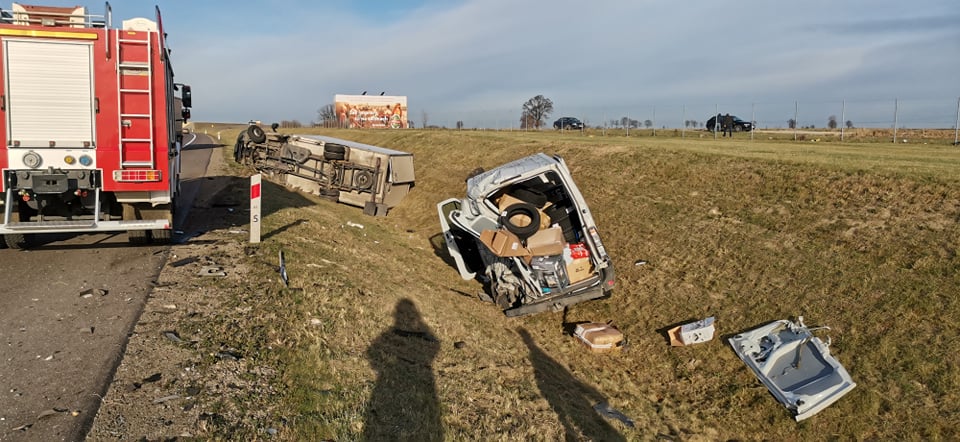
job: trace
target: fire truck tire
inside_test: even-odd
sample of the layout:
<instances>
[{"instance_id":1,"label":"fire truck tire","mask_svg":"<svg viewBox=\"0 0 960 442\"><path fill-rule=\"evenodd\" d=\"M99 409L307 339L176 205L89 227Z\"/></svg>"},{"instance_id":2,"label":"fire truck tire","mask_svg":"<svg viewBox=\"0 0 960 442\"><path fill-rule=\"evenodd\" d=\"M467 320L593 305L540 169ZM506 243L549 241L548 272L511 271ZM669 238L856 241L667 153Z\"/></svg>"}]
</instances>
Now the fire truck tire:
<instances>
[{"instance_id":1,"label":"fire truck tire","mask_svg":"<svg viewBox=\"0 0 960 442\"><path fill-rule=\"evenodd\" d=\"M4 235L4 244L11 249L25 249L29 247L31 240L31 236L24 234L8 234Z\"/></svg>"},{"instance_id":2,"label":"fire truck tire","mask_svg":"<svg viewBox=\"0 0 960 442\"><path fill-rule=\"evenodd\" d=\"M342 145L338 144L328 143L324 143L324 159L329 161L330 160L346 160L346 147Z\"/></svg>"},{"instance_id":3,"label":"fire truck tire","mask_svg":"<svg viewBox=\"0 0 960 442\"><path fill-rule=\"evenodd\" d=\"M139 245L148 244L149 238L147 231L141 230L132 230L127 232L128 238L128 243L135 245Z\"/></svg>"},{"instance_id":4,"label":"fire truck tire","mask_svg":"<svg viewBox=\"0 0 960 442\"><path fill-rule=\"evenodd\" d=\"M262 143L266 141L266 134L260 126L256 125L251 125L247 130L247 134L250 140L255 143Z\"/></svg>"},{"instance_id":5,"label":"fire truck tire","mask_svg":"<svg viewBox=\"0 0 960 442\"><path fill-rule=\"evenodd\" d=\"M531 236L539 230L540 224L540 216L539 212L535 206L529 203L515 203L506 208L502 217L501 221L503 225L507 230L516 235L519 239L524 240ZM523 224L518 223L518 217L521 215L529 221Z\"/></svg>"},{"instance_id":6,"label":"fire truck tire","mask_svg":"<svg viewBox=\"0 0 960 442\"><path fill-rule=\"evenodd\" d=\"M166 229L159 229L157 230L152 230L151 232L152 242L156 244L169 244L172 239L172 230Z\"/></svg>"}]
</instances>

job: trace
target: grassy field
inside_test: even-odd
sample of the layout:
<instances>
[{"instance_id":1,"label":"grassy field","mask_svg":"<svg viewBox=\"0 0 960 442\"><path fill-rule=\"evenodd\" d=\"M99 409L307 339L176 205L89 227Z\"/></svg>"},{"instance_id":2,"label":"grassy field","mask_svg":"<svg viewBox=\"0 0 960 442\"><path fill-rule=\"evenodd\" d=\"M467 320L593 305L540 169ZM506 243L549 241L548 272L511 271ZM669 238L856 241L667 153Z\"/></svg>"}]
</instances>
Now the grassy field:
<instances>
[{"instance_id":1,"label":"grassy field","mask_svg":"<svg viewBox=\"0 0 960 442\"><path fill-rule=\"evenodd\" d=\"M274 412L288 424L280 434L283 439L530 440L958 440L960 403L960 149L941 143L850 143L737 138L621 137L548 132L366 131L322 130L324 134L415 153L417 188L385 218L365 217L359 209L314 198L316 206L287 209L283 194L265 194L264 240L259 257L285 251L291 288L278 285L273 261L251 257L250 287L236 288L238 293L261 292L256 309L247 315L253 331L230 338L235 346L272 361L282 372L282 401ZM540 151L564 157L592 209L619 275L612 298L578 305L566 312L508 319L493 305L478 301L479 282L462 280L445 260L435 203L465 194L464 179L474 167L488 168ZM831 351L859 384L855 390L813 418L797 424L736 356L724 338L765 323L802 315L809 325L830 325ZM614 322L627 336L630 346L619 354L592 354L564 332L564 324L579 321ZM688 347L669 347L664 332L670 325L715 315L718 335L712 342ZM600 417L591 407L604 401L636 422L634 428ZM226 145L232 142L239 127L216 126Z\"/></svg>"}]
</instances>

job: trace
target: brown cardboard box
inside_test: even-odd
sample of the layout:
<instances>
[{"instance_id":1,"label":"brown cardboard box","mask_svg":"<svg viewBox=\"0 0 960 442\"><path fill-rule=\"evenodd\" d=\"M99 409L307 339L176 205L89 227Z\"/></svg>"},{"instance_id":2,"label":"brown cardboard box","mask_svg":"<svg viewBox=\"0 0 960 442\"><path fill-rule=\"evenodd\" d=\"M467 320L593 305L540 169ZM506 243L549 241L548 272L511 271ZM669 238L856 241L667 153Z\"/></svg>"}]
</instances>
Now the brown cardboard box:
<instances>
[{"instance_id":1,"label":"brown cardboard box","mask_svg":"<svg viewBox=\"0 0 960 442\"><path fill-rule=\"evenodd\" d=\"M561 255L566 247L562 230L559 226L556 226L540 230L526 240L527 248L532 256L546 256Z\"/></svg>"},{"instance_id":2,"label":"brown cardboard box","mask_svg":"<svg viewBox=\"0 0 960 442\"><path fill-rule=\"evenodd\" d=\"M480 240L485 245L496 255L501 257L524 256L529 255L529 251L523 246L519 238L512 233L504 229L498 230L485 230L481 232Z\"/></svg>"},{"instance_id":3,"label":"brown cardboard box","mask_svg":"<svg viewBox=\"0 0 960 442\"><path fill-rule=\"evenodd\" d=\"M589 258L577 258L579 259L574 259L570 262L566 264L566 269L570 284L574 284L590 277L593 273L593 266Z\"/></svg>"},{"instance_id":4,"label":"brown cardboard box","mask_svg":"<svg viewBox=\"0 0 960 442\"><path fill-rule=\"evenodd\" d=\"M616 328L608 324L602 323L587 323L583 324L578 324L573 335L595 352L618 351L622 349L624 337L622 333Z\"/></svg>"}]
</instances>

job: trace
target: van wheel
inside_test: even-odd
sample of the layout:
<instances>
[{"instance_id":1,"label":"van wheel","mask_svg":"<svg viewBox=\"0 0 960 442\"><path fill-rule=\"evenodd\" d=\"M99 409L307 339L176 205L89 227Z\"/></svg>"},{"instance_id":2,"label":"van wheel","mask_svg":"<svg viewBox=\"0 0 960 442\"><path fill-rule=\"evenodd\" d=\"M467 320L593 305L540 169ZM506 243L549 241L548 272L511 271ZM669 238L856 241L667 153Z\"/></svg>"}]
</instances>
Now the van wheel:
<instances>
[{"instance_id":1,"label":"van wheel","mask_svg":"<svg viewBox=\"0 0 960 442\"><path fill-rule=\"evenodd\" d=\"M250 140L255 143L262 143L266 141L266 135L262 128L257 125L252 125L247 129L247 133Z\"/></svg>"},{"instance_id":2,"label":"van wheel","mask_svg":"<svg viewBox=\"0 0 960 442\"><path fill-rule=\"evenodd\" d=\"M330 143L325 143L324 146L324 156L323 154L325 160L345 160L346 156L346 147L342 145L338 144Z\"/></svg>"},{"instance_id":3,"label":"van wheel","mask_svg":"<svg viewBox=\"0 0 960 442\"><path fill-rule=\"evenodd\" d=\"M539 212L534 205L527 203L516 203L506 208L501 218L501 222L508 231L516 235L519 239L524 240L531 236L539 230L541 220ZM524 223L525 220L530 222Z\"/></svg>"}]
</instances>

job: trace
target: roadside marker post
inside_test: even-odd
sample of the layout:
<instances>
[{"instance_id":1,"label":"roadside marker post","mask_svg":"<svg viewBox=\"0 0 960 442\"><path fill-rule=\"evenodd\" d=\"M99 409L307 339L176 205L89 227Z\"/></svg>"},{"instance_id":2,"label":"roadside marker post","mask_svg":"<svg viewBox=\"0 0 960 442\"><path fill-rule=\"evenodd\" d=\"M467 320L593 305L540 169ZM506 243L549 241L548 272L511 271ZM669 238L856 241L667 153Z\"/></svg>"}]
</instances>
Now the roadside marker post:
<instances>
[{"instance_id":1,"label":"roadside marker post","mask_svg":"<svg viewBox=\"0 0 960 442\"><path fill-rule=\"evenodd\" d=\"M261 243L261 174L251 175L250 184L250 243Z\"/></svg>"}]
</instances>

